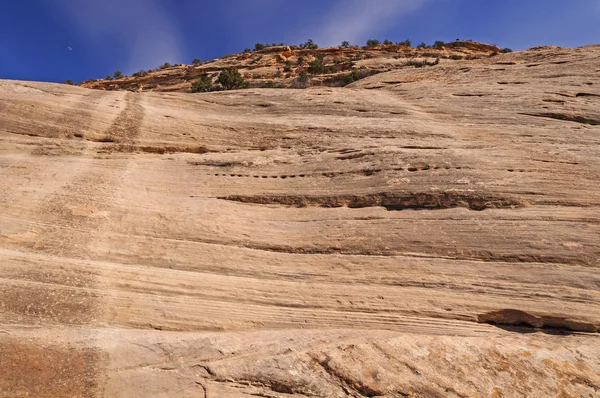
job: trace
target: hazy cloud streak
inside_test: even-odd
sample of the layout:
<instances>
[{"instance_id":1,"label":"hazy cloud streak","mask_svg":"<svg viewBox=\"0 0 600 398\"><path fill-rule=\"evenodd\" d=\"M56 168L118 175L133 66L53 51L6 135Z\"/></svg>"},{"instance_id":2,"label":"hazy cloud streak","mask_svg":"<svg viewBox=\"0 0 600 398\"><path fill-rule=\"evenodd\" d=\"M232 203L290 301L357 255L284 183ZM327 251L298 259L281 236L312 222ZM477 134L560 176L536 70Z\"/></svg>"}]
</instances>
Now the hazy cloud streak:
<instances>
[{"instance_id":1,"label":"hazy cloud streak","mask_svg":"<svg viewBox=\"0 0 600 398\"><path fill-rule=\"evenodd\" d=\"M175 24L171 22L156 0L115 0L93 1L76 1L62 0L59 12L75 25L86 38L92 42L111 40L118 46L123 46L130 54L128 65L123 65L123 72L131 72L137 69L155 67L165 62L181 62L183 55L180 36Z\"/></svg>"},{"instance_id":2,"label":"hazy cloud streak","mask_svg":"<svg viewBox=\"0 0 600 398\"><path fill-rule=\"evenodd\" d=\"M319 44L328 46L337 45L345 40L355 43L369 34L390 26L400 17L416 10L430 0L340 0L322 22L321 27L314 36Z\"/></svg>"}]
</instances>

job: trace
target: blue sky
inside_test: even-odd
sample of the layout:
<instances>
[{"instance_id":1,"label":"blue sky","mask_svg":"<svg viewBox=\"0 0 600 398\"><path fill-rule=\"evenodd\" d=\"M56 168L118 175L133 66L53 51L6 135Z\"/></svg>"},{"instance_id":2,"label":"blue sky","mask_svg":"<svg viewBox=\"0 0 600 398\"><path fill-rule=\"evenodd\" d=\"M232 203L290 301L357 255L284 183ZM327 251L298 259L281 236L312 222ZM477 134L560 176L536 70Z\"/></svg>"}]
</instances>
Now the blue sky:
<instances>
[{"instance_id":1,"label":"blue sky","mask_svg":"<svg viewBox=\"0 0 600 398\"><path fill-rule=\"evenodd\" d=\"M240 51L259 42L283 42L295 44L311 38L322 46L338 45L343 39L361 45L369 38L388 39L395 41L411 39L413 43L470 39L518 49L550 44L571 47L600 43L600 0L300 0L220 0L212 2L197 0L0 0L0 78L62 82L67 78L75 81L104 77L119 69L127 75L140 69L149 69L164 63L190 63L193 58L205 60Z\"/></svg>"}]
</instances>

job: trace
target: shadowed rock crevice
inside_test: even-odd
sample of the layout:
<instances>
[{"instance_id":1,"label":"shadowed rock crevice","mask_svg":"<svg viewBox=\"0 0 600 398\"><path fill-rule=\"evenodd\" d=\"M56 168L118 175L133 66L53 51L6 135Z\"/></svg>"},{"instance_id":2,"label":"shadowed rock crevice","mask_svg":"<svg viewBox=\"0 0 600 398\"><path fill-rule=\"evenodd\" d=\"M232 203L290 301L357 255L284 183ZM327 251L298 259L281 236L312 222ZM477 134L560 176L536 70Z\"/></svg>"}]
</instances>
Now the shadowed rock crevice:
<instances>
[{"instance_id":1,"label":"shadowed rock crevice","mask_svg":"<svg viewBox=\"0 0 600 398\"><path fill-rule=\"evenodd\" d=\"M592 125L600 125L600 118L596 117L592 117L580 116L572 114L561 113L553 112L541 112L539 113L520 113L523 115L544 118L549 118L558 120L574 122L583 124Z\"/></svg>"},{"instance_id":2,"label":"shadowed rock crevice","mask_svg":"<svg viewBox=\"0 0 600 398\"><path fill-rule=\"evenodd\" d=\"M488 195L470 195L454 193L440 193L436 194L426 193L377 193L379 194L324 196L309 196L283 195L279 196L265 195L248 196L238 195L221 197L217 199L247 203L269 205L274 204L298 208L311 207L334 208L344 207L353 208L382 207L389 211L414 210L435 210L461 207L477 211L494 208L503 208L512 209L526 206L525 202L510 198L505 198Z\"/></svg>"},{"instance_id":3,"label":"shadowed rock crevice","mask_svg":"<svg viewBox=\"0 0 600 398\"><path fill-rule=\"evenodd\" d=\"M524 327L538 329L547 329L559 331L594 333L600 331L600 325L596 325L591 323L559 316L539 315L531 314L520 310L512 309L504 309L478 315L478 322L502 326Z\"/></svg>"}]
</instances>

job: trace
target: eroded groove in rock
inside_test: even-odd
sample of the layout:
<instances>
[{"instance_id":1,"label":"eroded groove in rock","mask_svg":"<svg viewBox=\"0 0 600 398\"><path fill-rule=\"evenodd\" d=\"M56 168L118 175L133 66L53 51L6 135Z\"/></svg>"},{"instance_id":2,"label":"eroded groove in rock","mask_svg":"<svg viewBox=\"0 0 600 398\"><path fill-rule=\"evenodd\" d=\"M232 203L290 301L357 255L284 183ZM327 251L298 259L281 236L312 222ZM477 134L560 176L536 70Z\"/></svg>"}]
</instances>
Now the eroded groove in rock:
<instances>
[{"instance_id":1,"label":"eroded groove in rock","mask_svg":"<svg viewBox=\"0 0 600 398\"><path fill-rule=\"evenodd\" d=\"M106 132L104 136L98 139L102 142L117 142L130 143L134 142L140 131L140 123L143 119L145 110L140 103L140 96L130 92L128 92L126 96L126 106Z\"/></svg>"},{"instance_id":2,"label":"eroded groove in rock","mask_svg":"<svg viewBox=\"0 0 600 398\"><path fill-rule=\"evenodd\" d=\"M577 92L576 97L600 97L600 94L588 93L578 93Z\"/></svg>"},{"instance_id":3,"label":"eroded groove in rock","mask_svg":"<svg viewBox=\"0 0 600 398\"><path fill-rule=\"evenodd\" d=\"M354 208L383 207L388 211L415 210L435 210L461 207L477 211L493 208L502 208L513 209L526 206L526 202L510 198L502 198L488 195L445 193L434 194L428 193L381 193L377 194L325 196L301 196L283 195L279 196L265 195L248 196L238 195L224 196L217 199L246 203L269 205L274 204L298 208L311 207L335 208L342 207Z\"/></svg>"},{"instance_id":4,"label":"eroded groove in rock","mask_svg":"<svg viewBox=\"0 0 600 398\"><path fill-rule=\"evenodd\" d=\"M581 116L573 114L560 113L554 112L536 112L534 113L521 113L524 115L536 117L547 118L565 121L574 122L582 124L593 125L600 125L600 118L594 118L585 116Z\"/></svg>"},{"instance_id":5,"label":"eroded groove in rock","mask_svg":"<svg viewBox=\"0 0 600 398\"><path fill-rule=\"evenodd\" d=\"M547 315L536 315L528 313L524 311L513 309L504 309L481 314L477 318L478 322L504 326L526 327L530 328L559 330L576 332L595 333L600 331L600 325L559 316Z\"/></svg>"}]
</instances>

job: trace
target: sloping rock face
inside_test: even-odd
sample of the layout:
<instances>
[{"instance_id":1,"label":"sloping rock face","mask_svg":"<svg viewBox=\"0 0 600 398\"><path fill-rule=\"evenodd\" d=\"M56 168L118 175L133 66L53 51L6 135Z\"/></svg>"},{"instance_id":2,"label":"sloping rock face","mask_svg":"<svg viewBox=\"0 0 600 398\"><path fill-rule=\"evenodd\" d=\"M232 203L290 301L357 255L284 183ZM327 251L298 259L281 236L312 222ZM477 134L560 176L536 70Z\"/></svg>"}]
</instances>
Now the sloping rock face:
<instances>
[{"instance_id":1,"label":"sloping rock face","mask_svg":"<svg viewBox=\"0 0 600 398\"><path fill-rule=\"evenodd\" d=\"M41 83L0 80L0 396L147 397L347 397L596 397L600 395L600 125L600 46L577 49L540 48L525 52L378 74L345 88L294 90L255 89L204 94L112 92Z\"/></svg>"}]
</instances>

